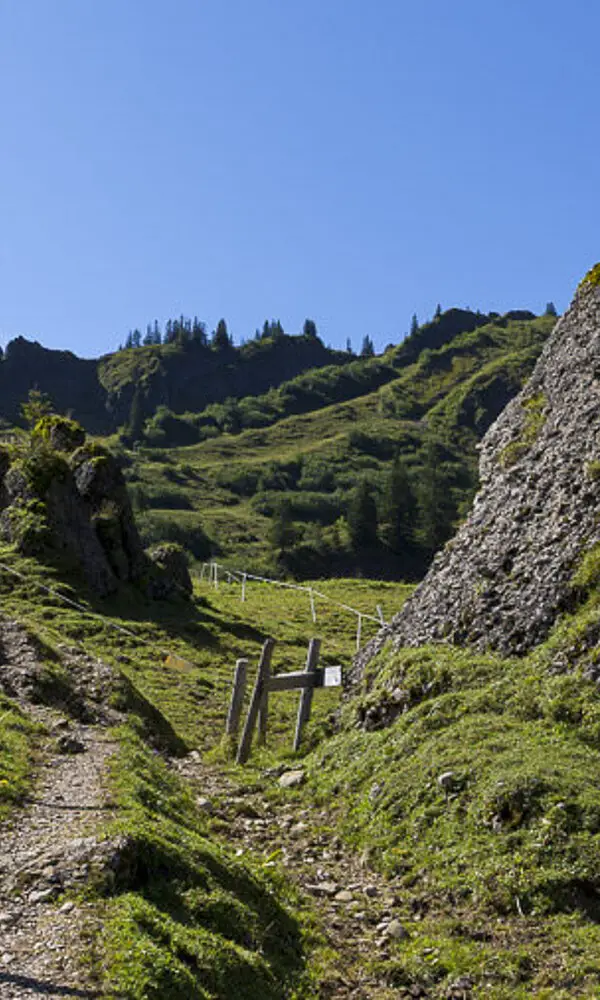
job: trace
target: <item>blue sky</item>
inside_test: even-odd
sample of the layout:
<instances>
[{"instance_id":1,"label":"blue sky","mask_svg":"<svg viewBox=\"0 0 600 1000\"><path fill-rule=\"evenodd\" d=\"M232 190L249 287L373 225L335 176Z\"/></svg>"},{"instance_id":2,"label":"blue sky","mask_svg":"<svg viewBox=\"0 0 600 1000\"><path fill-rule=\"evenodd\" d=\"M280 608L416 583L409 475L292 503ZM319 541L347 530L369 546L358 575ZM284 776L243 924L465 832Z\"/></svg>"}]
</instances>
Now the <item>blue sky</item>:
<instances>
[{"instance_id":1,"label":"blue sky","mask_svg":"<svg viewBox=\"0 0 600 1000\"><path fill-rule=\"evenodd\" d=\"M198 315L212 328L223 315L238 342L268 318L280 318L287 332L298 332L306 316L314 318L325 341L339 347L371 334L378 348L403 337L414 311L424 321L438 304L500 310L525 306L541 312L549 299L564 309L581 274L600 257L598 86L600 6L588 0L506 0L495 4L469 0L139 0L0 0L0 344L20 334L91 357L115 348L131 328L179 314Z\"/></svg>"}]
</instances>

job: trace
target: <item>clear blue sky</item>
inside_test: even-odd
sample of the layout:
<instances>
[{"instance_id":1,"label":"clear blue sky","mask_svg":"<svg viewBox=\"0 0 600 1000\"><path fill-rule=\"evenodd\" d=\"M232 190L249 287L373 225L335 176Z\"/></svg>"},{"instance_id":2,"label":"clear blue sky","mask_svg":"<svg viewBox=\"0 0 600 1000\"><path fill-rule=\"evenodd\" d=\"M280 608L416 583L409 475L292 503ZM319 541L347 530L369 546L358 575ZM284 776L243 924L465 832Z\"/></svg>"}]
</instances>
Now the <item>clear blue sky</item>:
<instances>
[{"instance_id":1,"label":"clear blue sky","mask_svg":"<svg viewBox=\"0 0 600 1000\"><path fill-rule=\"evenodd\" d=\"M600 132L598 125L600 5L589 0L505 0L496 4L476 0L271 0L0 0L0 344L20 334L91 357L114 348L132 326L195 312L212 327L224 315L237 342L268 318L279 317L288 332L297 332L306 316L314 318L326 343L359 347L366 333L381 347L406 333L413 311L423 320L440 304L499 310L522 306L541 312L549 299L564 309L581 274L600 257Z\"/></svg>"}]
</instances>

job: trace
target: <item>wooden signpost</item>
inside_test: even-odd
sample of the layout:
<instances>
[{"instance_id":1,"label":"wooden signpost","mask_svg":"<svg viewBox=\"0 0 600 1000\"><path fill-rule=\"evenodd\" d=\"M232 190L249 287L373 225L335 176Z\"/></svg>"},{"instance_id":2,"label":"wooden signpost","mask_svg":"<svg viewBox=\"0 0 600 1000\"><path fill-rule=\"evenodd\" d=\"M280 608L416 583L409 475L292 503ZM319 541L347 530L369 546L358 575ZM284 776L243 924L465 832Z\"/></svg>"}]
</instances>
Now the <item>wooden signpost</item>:
<instances>
[{"instance_id":1,"label":"wooden signpost","mask_svg":"<svg viewBox=\"0 0 600 1000\"><path fill-rule=\"evenodd\" d=\"M271 660L276 640L266 639L259 660L257 675L237 753L237 763L242 764L248 761L255 727L258 721L258 742L260 746L266 744L269 698L270 694L278 691L301 690L293 747L296 752L300 746L303 728L309 720L314 688L340 686L342 682L342 669L339 665L322 668L318 667L321 640L313 637L310 641L304 670L271 675ZM228 735L235 737L238 732L247 678L247 660L237 660L226 730Z\"/></svg>"}]
</instances>

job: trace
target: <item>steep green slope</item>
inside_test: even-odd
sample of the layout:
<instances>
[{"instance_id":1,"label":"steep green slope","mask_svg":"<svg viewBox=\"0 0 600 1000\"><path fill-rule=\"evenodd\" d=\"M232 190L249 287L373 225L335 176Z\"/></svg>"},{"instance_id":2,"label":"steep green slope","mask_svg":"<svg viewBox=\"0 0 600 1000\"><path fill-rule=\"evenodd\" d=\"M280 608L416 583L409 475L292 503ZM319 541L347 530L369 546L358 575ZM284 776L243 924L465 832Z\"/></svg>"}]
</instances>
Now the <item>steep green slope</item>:
<instances>
[{"instance_id":1,"label":"steep green slope","mask_svg":"<svg viewBox=\"0 0 600 1000\"><path fill-rule=\"evenodd\" d=\"M408 365L403 345L385 356L305 374L266 395L248 397L197 415L188 425L210 429L211 437L192 446L140 449L129 457L128 477L138 504L140 526L148 542L167 532L203 559L211 548L233 564L304 576L330 572L419 577L433 551L448 537L476 484L476 443L527 378L555 321L553 317L483 321L474 329L462 330L436 351L424 347ZM398 456L408 471L408 487L417 498L407 539L401 549L388 544L385 507L393 462ZM380 512L379 541L357 547L346 520L353 491L362 478L371 484ZM281 516L282 505L291 527L283 550L273 538L273 519ZM237 424L261 424L234 434L222 432L235 408ZM150 437L160 431L160 421L149 426ZM352 397L326 406L327 401L345 395ZM317 407L302 414L293 411L307 405Z\"/></svg>"},{"instance_id":2,"label":"steep green slope","mask_svg":"<svg viewBox=\"0 0 600 1000\"><path fill-rule=\"evenodd\" d=\"M467 976L471 996L495 998L597 996L600 985L599 945L600 851L600 796L596 776L600 760L600 701L596 684L598 652L589 646L589 636L600 626L600 593L589 559L579 607L560 621L548 641L523 660L507 660L440 645L393 651L390 643L369 666L360 697L345 706L347 730L322 746L312 757L311 773L318 802L338 798L340 827L358 851L367 849L372 862L399 877L405 939L387 959L390 981L400 987L419 986L433 997L447 996L452 982ZM398 715L394 725L380 732L360 732L353 727L357 716L369 725L369 710L383 691Z\"/></svg>"}]
</instances>

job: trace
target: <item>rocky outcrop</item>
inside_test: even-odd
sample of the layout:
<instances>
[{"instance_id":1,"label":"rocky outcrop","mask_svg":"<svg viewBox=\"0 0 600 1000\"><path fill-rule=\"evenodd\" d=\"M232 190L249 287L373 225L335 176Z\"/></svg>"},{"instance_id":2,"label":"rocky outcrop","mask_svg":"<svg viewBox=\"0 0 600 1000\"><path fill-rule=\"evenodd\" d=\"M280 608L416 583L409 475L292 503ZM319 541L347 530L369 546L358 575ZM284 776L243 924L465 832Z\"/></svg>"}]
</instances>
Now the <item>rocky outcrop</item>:
<instances>
[{"instance_id":1,"label":"rocky outcrop","mask_svg":"<svg viewBox=\"0 0 600 1000\"><path fill-rule=\"evenodd\" d=\"M572 576L583 555L600 540L600 294L596 268L581 285L570 309L557 325L528 383L490 428L481 445L480 465L481 487L466 522L435 559L425 579L392 622L357 657L350 677L350 686L359 684L366 665L390 638L395 647L441 641L500 651L505 654L523 654L546 638L557 617L573 600Z\"/></svg>"},{"instance_id":2,"label":"rocky outcrop","mask_svg":"<svg viewBox=\"0 0 600 1000\"><path fill-rule=\"evenodd\" d=\"M125 482L117 459L100 445L86 441L82 428L73 421L53 415L42 419L32 433L9 451L0 450L0 535L25 554L61 563L66 569L79 571L91 589L103 597L116 590L120 582L132 582L140 586L149 597L164 598L191 593L191 582L183 553L162 552L162 557L153 561L144 552L135 522Z\"/></svg>"},{"instance_id":3,"label":"rocky outcrop","mask_svg":"<svg viewBox=\"0 0 600 1000\"><path fill-rule=\"evenodd\" d=\"M149 588L152 597L159 599L167 599L178 593L190 597L193 591L193 586L185 553L181 546L175 543L164 542L148 550L147 555L151 562L159 569L159 573L150 581Z\"/></svg>"}]
</instances>

